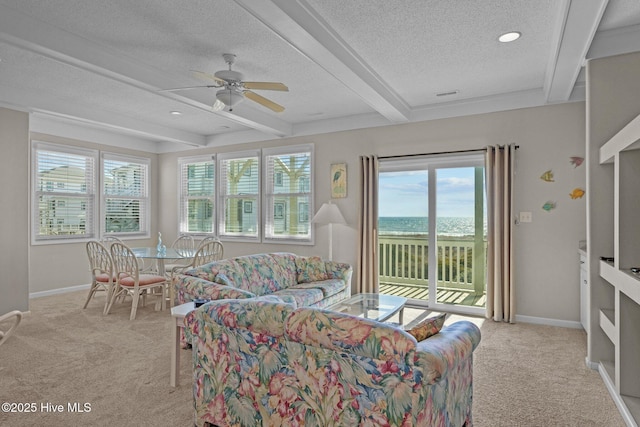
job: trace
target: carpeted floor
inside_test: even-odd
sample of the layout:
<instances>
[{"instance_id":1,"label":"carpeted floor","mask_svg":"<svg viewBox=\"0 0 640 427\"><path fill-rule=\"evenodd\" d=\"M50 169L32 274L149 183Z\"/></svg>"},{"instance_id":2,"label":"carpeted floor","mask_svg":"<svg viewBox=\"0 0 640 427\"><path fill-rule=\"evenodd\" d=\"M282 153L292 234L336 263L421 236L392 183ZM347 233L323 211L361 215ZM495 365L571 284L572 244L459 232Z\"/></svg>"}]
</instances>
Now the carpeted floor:
<instances>
[{"instance_id":1,"label":"carpeted floor","mask_svg":"<svg viewBox=\"0 0 640 427\"><path fill-rule=\"evenodd\" d=\"M167 312L155 312L152 304L139 308L136 321L128 321L130 304L115 306L110 316L102 316L102 295L92 302L86 310L81 309L86 293L82 291L31 300L31 314L24 318L17 331L0 349L0 403L35 404L35 413L0 413L0 426L192 426L190 374L190 352L181 352L181 387L169 387L171 335L172 319ZM480 326L483 334L481 344L474 354L474 422L476 427L551 426L624 426L623 421L598 374L584 366L586 336L583 331L525 324L507 325L481 319L470 319ZM405 324L422 317L423 311L405 309ZM90 411L71 413L68 406L84 407L85 402L90 404ZM462 319L451 315L447 323ZM52 412L57 406L62 405L62 411Z\"/></svg>"}]
</instances>

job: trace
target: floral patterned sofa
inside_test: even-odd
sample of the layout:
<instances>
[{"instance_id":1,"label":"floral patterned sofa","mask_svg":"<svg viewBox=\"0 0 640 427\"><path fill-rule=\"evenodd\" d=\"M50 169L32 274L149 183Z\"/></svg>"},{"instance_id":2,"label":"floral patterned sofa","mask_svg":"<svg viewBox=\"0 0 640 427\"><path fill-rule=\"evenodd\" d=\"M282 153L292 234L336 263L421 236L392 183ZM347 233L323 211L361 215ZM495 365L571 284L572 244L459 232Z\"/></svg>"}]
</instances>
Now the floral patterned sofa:
<instances>
[{"instance_id":1,"label":"floral patterned sofa","mask_svg":"<svg viewBox=\"0 0 640 427\"><path fill-rule=\"evenodd\" d=\"M480 342L480 331L473 323L460 321L442 329L440 333L420 342L404 331L394 326L323 309L304 307L297 309L273 296L251 299L213 301L188 314L185 323L194 336L193 342L195 422L197 426L399 426L472 426L472 353Z\"/></svg>"},{"instance_id":2,"label":"floral patterned sofa","mask_svg":"<svg viewBox=\"0 0 640 427\"><path fill-rule=\"evenodd\" d=\"M304 257L289 253L273 253L242 256L217 261L187 270L174 276L172 280L176 297L175 304L181 304L197 299L223 299L227 298L240 299L272 294L279 296L283 301L293 303L297 306L310 306L323 307L333 304L351 296L351 285L352 267L348 264L321 260L318 256Z\"/></svg>"}]
</instances>

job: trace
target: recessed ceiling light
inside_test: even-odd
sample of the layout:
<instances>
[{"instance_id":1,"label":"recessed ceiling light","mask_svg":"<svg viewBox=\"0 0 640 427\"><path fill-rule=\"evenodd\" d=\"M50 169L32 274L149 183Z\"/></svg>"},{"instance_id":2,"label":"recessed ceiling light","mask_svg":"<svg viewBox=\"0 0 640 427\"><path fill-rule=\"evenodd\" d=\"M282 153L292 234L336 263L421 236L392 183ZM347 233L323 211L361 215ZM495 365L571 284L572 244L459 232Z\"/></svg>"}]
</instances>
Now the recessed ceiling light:
<instances>
[{"instance_id":1,"label":"recessed ceiling light","mask_svg":"<svg viewBox=\"0 0 640 427\"><path fill-rule=\"evenodd\" d=\"M516 40L520 38L521 37L521 33L516 31L512 32L508 32L501 35L498 38L499 41L505 43L511 42Z\"/></svg>"},{"instance_id":2,"label":"recessed ceiling light","mask_svg":"<svg viewBox=\"0 0 640 427\"><path fill-rule=\"evenodd\" d=\"M179 111L171 111L170 114L175 115L181 115L183 114Z\"/></svg>"}]
</instances>

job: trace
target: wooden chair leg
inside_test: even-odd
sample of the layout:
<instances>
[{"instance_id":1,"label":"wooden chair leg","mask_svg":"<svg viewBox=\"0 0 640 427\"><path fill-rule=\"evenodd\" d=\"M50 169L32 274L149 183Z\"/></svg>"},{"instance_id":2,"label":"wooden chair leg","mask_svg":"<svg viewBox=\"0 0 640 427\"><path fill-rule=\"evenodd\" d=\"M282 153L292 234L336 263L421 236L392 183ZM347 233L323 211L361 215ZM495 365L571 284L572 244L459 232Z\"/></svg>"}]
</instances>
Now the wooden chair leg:
<instances>
[{"instance_id":1,"label":"wooden chair leg","mask_svg":"<svg viewBox=\"0 0 640 427\"><path fill-rule=\"evenodd\" d=\"M108 301L108 305L105 308L104 314L109 314L113 304L117 299L121 297L122 290L117 283L114 287L112 292Z\"/></svg>"},{"instance_id":2,"label":"wooden chair leg","mask_svg":"<svg viewBox=\"0 0 640 427\"><path fill-rule=\"evenodd\" d=\"M113 285L109 285L106 292L107 297L106 298L105 304L103 310L103 315L105 315L107 314L107 310L109 306L110 300L111 302L112 293L114 290Z\"/></svg>"},{"instance_id":3,"label":"wooden chair leg","mask_svg":"<svg viewBox=\"0 0 640 427\"><path fill-rule=\"evenodd\" d=\"M136 316L137 308L140 296L140 292L136 290L133 295L132 309L130 317L130 320L134 320Z\"/></svg>"},{"instance_id":4,"label":"wooden chair leg","mask_svg":"<svg viewBox=\"0 0 640 427\"><path fill-rule=\"evenodd\" d=\"M91 300L94 295L96 291L97 286L94 282L91 286L88 297L87 298L83 307L83 309L86 309L90 300Z\"/></svg>"}]
</instances>

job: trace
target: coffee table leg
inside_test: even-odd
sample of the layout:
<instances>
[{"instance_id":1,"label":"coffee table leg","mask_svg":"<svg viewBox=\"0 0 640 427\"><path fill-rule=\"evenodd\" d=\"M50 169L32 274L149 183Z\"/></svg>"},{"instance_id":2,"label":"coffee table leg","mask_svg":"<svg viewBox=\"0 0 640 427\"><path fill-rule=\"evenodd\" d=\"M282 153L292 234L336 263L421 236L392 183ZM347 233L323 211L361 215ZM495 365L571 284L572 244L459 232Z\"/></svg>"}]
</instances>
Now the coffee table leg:
<instances>
[{"instance_id":1,"label":"coffee table leg","mask_svg":"<svg viewBox=\"0 0 640 427\"><path fill-rule=\"evenodd\" d=\"M171 368L170 385L175 388L179 382L179 375L180 353L180 327L178 323L181 319L176 319L176 324L172 329L172 337L173 343L172 347Z\"/></svg>"},{"instance_id":2,"label":"coffee table leg","mask_svg":"<svg viewBox=\"0 0 640 427\"><path fill-rule=\"evenodd\" d=\"M399 314L399 323L400 325L404 325L403 318L404 306L400 309Z\"/></svg>"}]
</instances>

